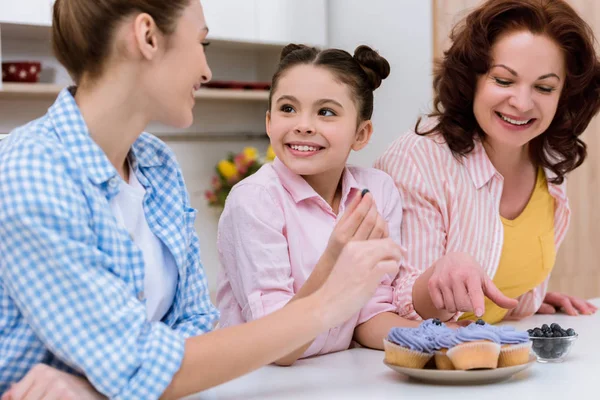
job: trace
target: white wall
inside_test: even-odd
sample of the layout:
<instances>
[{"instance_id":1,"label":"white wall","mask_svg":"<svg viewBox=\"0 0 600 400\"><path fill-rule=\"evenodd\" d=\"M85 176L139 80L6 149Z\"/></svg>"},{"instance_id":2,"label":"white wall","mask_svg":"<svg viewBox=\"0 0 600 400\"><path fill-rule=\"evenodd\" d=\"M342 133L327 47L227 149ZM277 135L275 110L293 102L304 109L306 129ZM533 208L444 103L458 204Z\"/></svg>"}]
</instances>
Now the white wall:
<instances>
[{"instance_id":1,"label":"white wall","mask_svg":"<svg viewBox=\"0 0 600 400\"><path fill-rule=\"evenodd\" d=\"M330 47L342 48L352 53L358 45L365 44L374 48L391 63L391 75L375 93L374 121L374 133L371 143L363 150L351 156L351 162L359 165L370 166L395 138L414 126L419 113L427 112L431 104L432 66L433 49L432 6L431 1L421 0L329 0L328 38Z\"/></svg>"},{"instance_id":2,"label":"white wall","mask_svg":"<svg viewBox=\"0 0 600 400\"><path fill-rule=\"evenodd\" d=\"M372 143L365 149L353 155L351 161L364 166L370 165L398 135L412 127L418 114L428 108L431 94L432 20L431 1L421 0L329 0L328 19L329 47L341 47L351 52L358 44L368 44L379 50L391 62L392 74L375 93L374 133ZM219 215L207 207L203 192L209 187L215 164L230 151L239 151L246 145L255 145L263 151L268 144L266 140L238 141L171 140L167 137L162 137L174 150L181 164L193 206L199 210L196 226L201 242L202 258L211 291L215 289L218 260L216 249L216 228ZM203 102L196 106L194 125L187 132L227 133L232 132L260 132L264 130L265 103ZM211 45L207 54L215 79L270 79L268 71L278 58L278 49L265 50L259 54L246 50L232 51ZM0 101L0 133L5 133L27 121L43 115L54 99ZM46 79L56 82L63 82L69 78L51 59L47 45L20 40L3 42L3 47L9 58L34 57L41 59L52 68ZM170 133L172 129L155 125L147 129L153 133Z\"/></svg>"}]
</instances>

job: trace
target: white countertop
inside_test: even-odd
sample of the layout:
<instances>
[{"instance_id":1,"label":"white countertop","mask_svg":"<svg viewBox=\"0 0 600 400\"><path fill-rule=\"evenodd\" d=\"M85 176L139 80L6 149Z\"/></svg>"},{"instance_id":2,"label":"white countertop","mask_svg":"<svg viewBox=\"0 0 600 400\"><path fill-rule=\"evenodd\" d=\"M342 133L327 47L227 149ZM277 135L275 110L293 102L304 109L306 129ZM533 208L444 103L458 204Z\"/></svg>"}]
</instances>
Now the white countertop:
<instances>
[{"instance_id":1,"label":"white countertop","mask_svg":"<svg viewBox=\"0 0 600 400\"><path fill-rule=\"evenodd\" d=\"M516 327L524 330L547 323L557 322L565 329L573 327L580 336L571 351L563 363L547 364L535 363L531 368L517 374L507 381L490 385L470 386L449 386L425 384L410 380L383 365L384 352L365 349L355 349L299 361L291 367L266 366L254 372L210 390L186 398L187 400L240 399L264 400L268 399L305 400L330 399L391 399L434 398L442 400L461 399L476 399L480 400L495 399L507 400L524 399L600 399L600 312L593 316L570 317L565 315L536 315L523 321L510 323ZM600 298L591 301L600 307Z\"/></svg>"}]
</instances>

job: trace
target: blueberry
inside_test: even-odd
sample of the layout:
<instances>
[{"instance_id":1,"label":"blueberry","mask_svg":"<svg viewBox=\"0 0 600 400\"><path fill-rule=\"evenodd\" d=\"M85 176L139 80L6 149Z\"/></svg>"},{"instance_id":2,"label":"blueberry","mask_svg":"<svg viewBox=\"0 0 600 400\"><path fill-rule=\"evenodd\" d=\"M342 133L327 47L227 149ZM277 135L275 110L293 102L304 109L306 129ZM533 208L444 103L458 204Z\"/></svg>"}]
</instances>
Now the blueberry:
<instances>
[{"instance_id":1,"label":"blueberry","mask_svg":"<svg viewBox=\"0 0 600 400\"><path fill-rule=\"evenodd\" d=\"M560 325L556 323L552 323L550 326L550 327L553 331L560 330L561 330L561 329Z\"/></svg>"},{"instance_id":2,"label":"blueberry","mask_svg":"<svg viewBox=\"0 0 600 400\"><path fill-rule=\"evenodd\" d=\"M361 193L361 197L363 197L368 193L370 192L369 189L365 188L366 189L363 189Z\"/></svg>"},{"instance_id":3,"label":"blueberry","mask_svg":"<svg viewBox=\"0 0 600 400\"><path fill-rule=\"evenodd\" d=\"M544 341L540 340L534 340L532 346L537 349L543 348L544 346Z\"/></svg>"},{"instance_id":4,"label":"blueberry","mask_svg":"<svg viewBox=\"0 0 600 400\"><path fill-rule=\"evenodd\" d=\"M561 337L563 336L561 332L559 331L554 331L553 333L553 337Z\"/></svg>"},{"instance_id":5,"label":"blueberry","mask_svg":"<svg viewBox=\"0 0 600 400\"><path fill-rule=\"evenodd\" d=\"M551 331L546 331L543 333L544 337L551 338L549 337L553 337L553 335Z\"/></svg>"},{"instance_id":6,"label":"blueberry","mask_svg":"<svg viewBox=\"0 0 600 400\"><path fill-rule=\"evenodd\" d=\"M545 341L543 348L546 352L549 352L553 350L554 348L554 343L551 341Z\"/></svg>"},{"instance_id":7,"label":"blueberry","mask_svg":"<svg viewBox=\"0 0 600 400\"><path fill-rule=\"evenodd\" d=\"M568 328L566 332L568 336L575 336L576 334L575 330L572 328Z\"/></svg>"},{"instance_id":8,"label":"blueberry","mask_svg":"<svg viewBox=\"0 0 600 400\"><path fill-rule=\"evenodd\" d=\"M550 331L550 327L546 324L543 324L541 328L543 332L544 331L545 332Z\"/></svg>"},{"instance_id":9,"label":"blueberry","mask_svg":"<svg viewBox=\"0 0 600 400\"><path fill-rule=\"evenodd\" d=\"M532 335L533 331L533 329L528 329L527 331L530 336Z\"/></svg>"},{"instance_id":10,"label":"blueberry","mask_svg":"<svg viewBox=\"0 0 600 400\"><path fill-rule=\"evenodd\" d=\"M441 320L437 318L433 319L432 323L436 325L441 326L442 324Z\"/></svg>"},{"instance_id":11,"label":"blueberry","mask_svg":"<svg viewBox=\"0 0 600 400\"><path fill-rule=\"evenodd\" d=\"M476 322L477 325L482 325L482 326L486 324L485 321L481 320L483 319L478 319Z\"/></svg>"},{"instance_id":12,"label":"blueberry","mask_svg":"<svg viewBox=\"0 0 600 400\"><path fill-rule=\"evenodd\" d=\"M535 328L532 335L534 337L542 337L544 336L543 332L539 328Z\"/></svg>"}]
</instances>

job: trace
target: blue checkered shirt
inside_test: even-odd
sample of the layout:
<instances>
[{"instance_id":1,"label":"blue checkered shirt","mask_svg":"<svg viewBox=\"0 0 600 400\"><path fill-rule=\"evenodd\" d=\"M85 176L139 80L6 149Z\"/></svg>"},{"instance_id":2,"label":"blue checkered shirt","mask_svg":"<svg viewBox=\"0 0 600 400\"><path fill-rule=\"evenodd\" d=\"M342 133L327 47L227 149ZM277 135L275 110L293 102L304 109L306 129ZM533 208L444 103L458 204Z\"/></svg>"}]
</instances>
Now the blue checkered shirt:
<instances>
[{"instance_id":1,"label":"blue checkered shirt","mask_svg":"<svg viewBox=\"0 0 600 400\"><path fill-rule=\"evenodd\" d=\"M45 116L13 131L0 145L0 393L6 391L10 383L20 380L35 363L43 363L74 373L85 375L97 390L110 398L123 399L155 399L161 395L180 366L183 356L185 338L210 331L219 314L210 301L200 257L199 242L194 228L195 210L191 208L180 169L171 151L161 141L144 132L132 147L129 157L133 172L145 188L144 209L149 228L171 251L178 269L178 282L174 302L161 322L147 322L144 298L144 257L125 229L118 224L108 203L118 192L121 178L101 149L91 138L71 91L64 89Z\"/></svg>"}]
</instances>

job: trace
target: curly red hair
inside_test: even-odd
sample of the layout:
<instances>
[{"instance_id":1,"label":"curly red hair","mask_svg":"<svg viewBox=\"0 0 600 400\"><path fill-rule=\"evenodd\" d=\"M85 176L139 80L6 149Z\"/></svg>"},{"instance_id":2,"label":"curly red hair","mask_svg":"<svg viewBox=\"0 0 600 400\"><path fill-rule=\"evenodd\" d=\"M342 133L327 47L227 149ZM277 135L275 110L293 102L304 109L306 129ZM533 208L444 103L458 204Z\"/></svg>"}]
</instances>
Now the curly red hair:
<instances>
[{"instance_id":1,"label":"curly red hair","mask_svg":"<svg viewBox=\"0 0 600 400\"><path fill-rule=\"evenodd\" d=\"M478 76L487 73L491 65L491 49L498 37L509 32L528 30L534 34L545 35L557 43L565 55L566 79L555 116L547 130L530 142L530 155L535 163L554 172L553 183L561 184L566 174L580 166L586 157L586 144L579 138L600 108L600 62L594 48L595 38L590 26L563 0L489 0L472 12L452 30L450 37L452 41L451 47L445 52L442 60L436 64L434 75L434 88L435 92L433 112L428 116L438 118L434 128L419 132L420 119L415 128L416 133L423 135L441 132L452 152L458 157L466 155L474 149L474 140L485 138L485 134L479 126L473 112L473 104Z\"/></svg>"}]
</instances>

